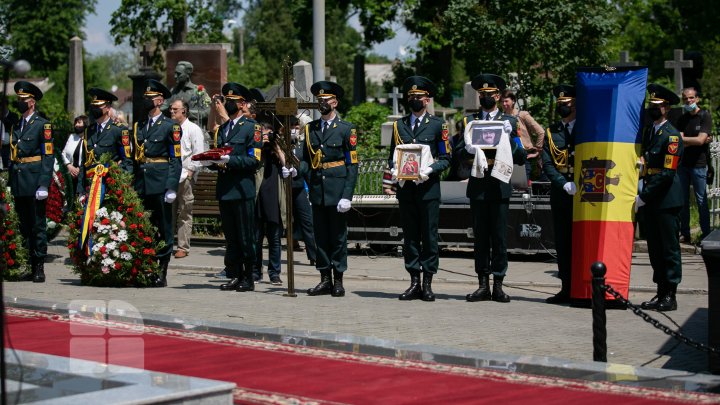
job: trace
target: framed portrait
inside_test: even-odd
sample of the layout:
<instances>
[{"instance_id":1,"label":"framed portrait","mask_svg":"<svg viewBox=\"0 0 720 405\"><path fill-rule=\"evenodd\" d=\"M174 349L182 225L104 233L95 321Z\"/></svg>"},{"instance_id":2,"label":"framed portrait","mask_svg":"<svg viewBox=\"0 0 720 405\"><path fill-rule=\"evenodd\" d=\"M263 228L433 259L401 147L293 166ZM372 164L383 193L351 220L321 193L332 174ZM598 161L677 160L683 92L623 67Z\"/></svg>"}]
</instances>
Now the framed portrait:
<instances>
[{"instance_id":1,"label":"framed portrait","mask_svg":"<svg viewBox=\"0 0 720 405\"><path fill-rule=\"evenodd\" d=\"M484 149L495 149L500 141L503 130L503 121L472 121L469 125L471 144L478 146Z\"/></svg>"},{"instance_id":2,"label":"framed portrait","mask_svg":"<svg viewBox=\"0 0 720 405\"><path fill-rule=\"evenodd\" d=\"M397 156L398 172L397 178L400 180L418 180L419 178L421 154L422 154L422 148L419 144L418 147L407 147L399 149L396 149Z\"/></svg>"}]
</instances>

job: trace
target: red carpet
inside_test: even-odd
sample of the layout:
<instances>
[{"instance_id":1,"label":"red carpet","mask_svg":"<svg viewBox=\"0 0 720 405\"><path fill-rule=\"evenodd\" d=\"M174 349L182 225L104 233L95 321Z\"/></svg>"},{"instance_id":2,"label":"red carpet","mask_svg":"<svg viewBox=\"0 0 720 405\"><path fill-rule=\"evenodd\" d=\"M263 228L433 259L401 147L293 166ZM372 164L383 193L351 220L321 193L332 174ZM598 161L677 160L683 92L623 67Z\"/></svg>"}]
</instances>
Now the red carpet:
<instances>
[{"instance_id":1,"label":"red carpet","mask_svg":"<svg viewBox=\"0 0 720 405\"><path fill-rule=\"evenodd\" d=\"M108 362L119 365L134 366L144 363L144 369L233 382L239 387L234 391L235 403L392 403L475 403L490 402L504 404L530 403L637 404L718 402L720 396L689 392L676 392L624 386L600 382L590 382L529 375L349 353L150 326L143 326L132 335L133 326L129 324L82 318L69 319L55 314L9 308L7 314L10 341L16 349L95 360L99 360L87 346L78 344L84 337L106 343ZM130 344L113 345L113 339L124 339ZM145 348L137 351L138 342Z\"/></svg>"}]
</instances>

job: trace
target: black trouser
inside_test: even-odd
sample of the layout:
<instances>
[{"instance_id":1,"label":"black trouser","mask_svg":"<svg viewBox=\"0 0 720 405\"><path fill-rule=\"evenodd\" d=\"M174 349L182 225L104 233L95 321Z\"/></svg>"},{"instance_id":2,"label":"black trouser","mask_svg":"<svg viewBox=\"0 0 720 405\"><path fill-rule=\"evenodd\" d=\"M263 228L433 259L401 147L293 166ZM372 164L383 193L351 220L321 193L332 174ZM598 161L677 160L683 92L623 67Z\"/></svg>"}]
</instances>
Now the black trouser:
<instances>
[{"instance_id":1,"label":"black trouser","mask_svg":"<svg viewBox=\"0 0 720 405\"><path fill-rule=\"evenodd\" d=\"M312 210L306 192L304 188L293 188L293 196L294 228L293 236L297 238L302 234L302 239L305 243L305 247L308 260L316 261L316 245L313 227L313 221Z\"/></svg>"},{"instance_id":2,"label":"black trouser","mask_svg":"<svg viewBox=\"0 0 720 405\"><path fill-rule=\"evenodd\" d=\"M243 272L241 270L243 265L253 265L256 259L255 242L255 200L253 198L241 200L221 200L219 203L222 227L226 241L226 251L224 261L228 277L236 277Z\"/></svg>"},{"instance_id":3,"label":"black trouser","mask_svg":"<svg viewBox=\"0 0 720 405\"><path fill-rule=\"evenodd\" d=\"M319 206L313 205L312 209L315 232L315 237L317 248L317 255L316 268L321 271L334 269L341 273L347 270L347 223L346 214L337 212L336 206Z\"/></svg>"},{"instance_id":4,"label":"black trouser","mask_svg":"<svg viewBox=\"0 0 720 405\"><path fill-rule=\"evenodd\" d=\"M473 217L473 224L475 259L475 270L478 275L486 275L491 273L496 277L504 277L506 273L508 264L506 239L507 217L509 209L509 198L497 201L471 200L471 209Z\"/></svg>"},{"instance_id":5,"label":"black trouser","mask_svg":"<svg viewBox=\"0 0 720 405\"><path fill-rule=\"evenodd\" d=\"M164 194L153 194L142 197L144 208L151 211L150 222L157 227L160 240L165 241L165 246L157 252L156 259L165 259L171 254L174 242L174 235L172 223L173 218L172 211L172 204L165 203L164 198Z\"/></svg>"},{"instance_id":6,"label":"black trouser","mask_svg":"<svg viewBox=\"0 0 720 405\"><path fill-rule=\"evenodd\" d=\"M19 218L20 226L20 231L25 241L25 245L28 249L30 257L42 262L47 254L47 236L46 231L47 227L46 218L46 200L38 200L33 196L28 197L15 197L15 208Z\"/></svg>"},{"instance_id":7,"label":"black trouser","mask_svg":"<svg viewBox=\"0 0 720 405\"><path fill-rule=\"evenodd\" d=\"M653 281L657 284L680 284L682 276L681 254L678 235L680 227L680 220L679 216L681 207L665 209L658 209L646 206L641 208L640 218L641 232L646 238L650 262L653 269Z\"/></svg>"},{"instance_id":8,"label":"black trouser","mask_svg":"<svg viewBox=\"0 0 720 405\"><path fill-rule=\"evenodd\" d=\"M573 221L572 217L573 207L573 196L569 195L563 190L557 190L553 188L550 195L553 224L554 240L558 266L558 276L562 281L564 287L569 288L571 280L572 248L572 227Z\"/></svg>"},{"instance_id":9,"label":"black trouser","mask_svg":"<svg viewBox=\"0 0 720 405\"><path fill-rule=\"evenodd\" d=\"M428 200L415 199L408 200L404 199L399 202L404 241L403 250L405 268L410 273L417 273L421 271L436 274L438 270L439 264L438 229L440 200L436 199Z\"/></svg>"}]
</instances>

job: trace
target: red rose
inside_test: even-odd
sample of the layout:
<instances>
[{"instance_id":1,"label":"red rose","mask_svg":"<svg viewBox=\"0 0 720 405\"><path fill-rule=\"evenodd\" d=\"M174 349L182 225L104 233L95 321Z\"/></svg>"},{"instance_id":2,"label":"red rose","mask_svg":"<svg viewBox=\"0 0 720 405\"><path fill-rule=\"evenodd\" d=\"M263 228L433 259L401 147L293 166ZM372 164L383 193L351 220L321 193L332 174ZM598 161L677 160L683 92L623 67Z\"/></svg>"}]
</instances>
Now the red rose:
<instances>
[{"instance_id":1,"label":"red rose","mask_svg":"<svg viewBox=\"0 0 720 405\"><path fill-rule=\"evenodd\" d=\"M126 244L122 244L120 247L120 251L122 252L126 252L130 249L129 248Z\"/></svg>"},{"instance_id":2,"label":"red rose","mask_svg":"<svg viewBox=\"0 0 720 405\"><path fill-rule=\"evenodd\" d=\"M141 223L140 225L139 223L139 228L142 229L144 229L144 225Z\"/></svg>"},{"instance_id":3,"label":"red rose","mask_svg":"<svg viewBox=\"0 0 720 405\"><path fill-rule=\"evenodd\" d=\"M135 267L134 266L131 270L131 272L132 276L136 276L138 272L137 268Z\"/></svg>"},{"instance_id":4,"label":"red rose","mask_svg":"<svg viewBox=\"0 0 720 405\"><path fill-rule=\"evenodd\" d=\"M149 253L150 249L146 248L142 250L144 256L145 255L149 255Z\"/></svg>"},{"instance_id":5,"label":"red rose","mask_svg":"<svg viewBox=\"0 0 720 405\"><path fill-rule=\"evenodd\" d=\"M4 192L2 193L0 193L0 198L4 199L3 200L7 197L6 196Z\"/></svg>"},{"instance_id":6,"label":"red rose","mask_svg":"<svg viewBox=\"0 0 720 405\"><path fill-rule=\"evenodd\" d=\"M144 241L147 243L152 243L152 239L149 237L144 237Z\"/></svg>"},{"instance_id":7,"label":"red rose","mask_svg":"<svg viewBox=\"0 0 720 405\"><path fill-rule=\"evenodd\" d=\"M1 237L0 235L0 240L5 241L7 240L7 238L5 234L4 233Z\"/></svg>"},{"instance_id":8,"label":"red rose","mask_svg":"<svg viewBox=\"0 0 720 405\"><path fill-rule=\"evenodd\" d=\"M130 225L130 229L134 230L137 229L137 224L134 224L134 223Z\"/></svg>"},{"instance_id":9,"label":"red rose","mask_svg":"<svg viewBox=\"0 0 720 405\"><path fill-rule=\"evenodd\" d=\"M100 252L103 254L105 254L107 250L108 249L104 246L103 245L100 249Z\"/></svg>"},{"instance_id":10,"label":"red rose","mask_svg":"<svg viewBox=\"0 0 720 405\"><path fill-rule=\"evenodd\" d=\"M13 259L8 259L7 262L7 266L10 267L14 266L15 262Z\"/></svg>"},{"instance_id":11,"label":"red rose","mask_svg":"<svg viewBox=\"0 0 720 405\"><path fill-rule=\"evenodd\" d=\"M136 214L138 218L142 218L143 216L143 212L137 212L137 214Z\"/></svg>"},{"instance_id":12,"label":"red rose","mask_svg":"<svg viewBox=\"0 0 720 405\"><path fill-rule=\"evenodd\" d=\"M198 92L200 92L204 91L204 86L202 85L198 85L197 88ZM3 197L4 199L4 196Z\"/></svg>"},{"instance_id":13,"label":"red rose","mask_svg":"<svg viewBox=\"0 0 720 405\"><path fill-rule=\"evenodd\" d=\"M82 223L81 219L78 219L76 222L78 227L82 225Z\"/></svg>"},{"instance_id":14,"label":"red rose","mask_svg":"<svg viewBox=\"0 0 720 405\"><path fill-rule=\"evenodd\" d=\"M11 250L15 250L17 246L16 247L16 243L10 243L9 245L9 249Z\"/></svg>"},{"instance_id":15,"label":"red rose","mask_svg":"<svg viewBox=\"0 0 720 405\"><path fill-rule=\"evenodd\" d=\"M10 259L11 257L9 253L8 252L4 252L3 255L4 258L6 259Z\"/></svg>"},{"instance_id":16,"label":"red rose","mask_svg":"<svg viewBox=\"0 0 720 405\"><path fill-rule=\"evenodd\" d=\"M7 235L10 236L14 235L14 231L12 229L8 229L6 232Z\"/></svg>"},{"instance_id":17,"label":"red rose","mask_svg":"<svg viewBox=\"0 0 720 405\"><path fill-rule=\"evenodd\" d=\"M115 262L114 264L114 268L117 270L120 270L121 268L121 264L119 262Z\"/></svg>"},{"instance_id":18,"label":"red rose","mask_svg":"<svg viewBox=\"0 0 720 405\"><path fill-rule=\"evenodd\" d=\"M131 206L130 205L127 209L127 212L130 213L133 211L133 207Z\"/></svg>"},{"instance_id":19,"label":"red rose","mask_svg":"<svg viewBox=\"0 0 720 405\"><path fill-rule=\"evenodd\" d=\"M133 241L132 243L131 241L131 246L134 247L138 246L137 245L135 241Z\"/></svg>"},{"instance_id":20,"label":"red rose","mask_svg":"<svg viewBox=\"0 0 720 405\"><path fill-rule=\"evenodd\" d=\"M110 224L110 220L107 218L103 218L101 222L102 225L108 225Z\"/></svg>"},{"instance_id":21,"label":"red rose","mask_svg":"<svg viewBox=\"0 0 720 405\"><path fill-rule=\"evenodd\" d=\"M134 262L134 265L137 266L141 265L141 263L142 263L140 259L136 259Z\"/></svg>"}]
</instances>

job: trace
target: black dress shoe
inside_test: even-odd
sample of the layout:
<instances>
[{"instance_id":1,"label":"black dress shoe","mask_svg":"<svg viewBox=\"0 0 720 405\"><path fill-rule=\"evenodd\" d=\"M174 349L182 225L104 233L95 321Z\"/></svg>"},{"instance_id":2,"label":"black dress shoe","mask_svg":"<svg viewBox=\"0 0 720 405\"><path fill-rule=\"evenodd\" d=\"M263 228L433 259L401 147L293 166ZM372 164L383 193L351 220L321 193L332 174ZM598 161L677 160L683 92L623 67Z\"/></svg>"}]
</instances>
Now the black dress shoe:
<instances>
[{"instance_id":1,"label":"black dress shoe","mask_svg":"<svg viewBox=\"0 0 720 405\"><path fill-rule=\"evenodd\" d=\"M414 300L422 298L422 289L420 280L420 276L419 272L417 273L411 273L411 283L409 288L399 296L399 300Z\"/></svg>"},{"instance_id":2,"label":"black dress shoe","mask_svg":"<svg viewBox=\"0 0 720 405\"><path fill-rule=\"evenodd\" d=\"M641 304L641 308L647 310L655 310L658 308L658 304L660 300L659 295L655 295L650 301L642 302Z\"/></svg>"},{"instance_id":3,"label":"black dress shoe","mask_svg":"<svg viewBox=\"0 0 720 405\"><path fill-rule=\"evenodd\" d=\"M332 277L329 269L327 270L321 270L321 280L319 284L314 287L307 290L307 294L311 296L327 295L331 294L333 290L333 286Z\"/></svg>"},{"instance_id":4,"label":"black dress shoe","mask_svg":"<svg viewBox=\"0 0 720 405\"><path fill-rule=\"evenodd\" d=\"M241 282L242 281L238 278L233 278L230 282L223 284L220 285L220 289L223 291L232 291L236 289L237 287Z\"/></svg>"},{"instance_id":5,"label":"black dress shoe","mask_svg":"<svg viewBox=\"0 0 720 405\"><path fill-rule=\"evenodd\" d=\"M466 301L470 302L487 301L492 299L492 297L489 286L489 275L478 275L479 283L479 288L471 294L466 294Z\"/></svg>"},{"instance_id":6,"label":"black dress shoe","mask_svg":"<svg viewBox=\"0 0 720 405\"><path fill-rule=\"evenodd\" d=\"M571 299L570 298L570 294L568 291L562 290L561 291L554 295L550 297L546 298L545 302L549 304L563 304L570 303Z\"/></svg>"},{"instance_id":7,"label":"black dress shoe","mask_svg":"<svg viewBox=\"0 0 720 405\"><path fill-rule=\"evenodd\" d=\"M343 273L333 269L333 275L334 279L333 282L333 286L331 294L334 297L343 297L345 294L345 290L343 286Z\"/></svg>"},{"instance_id":8,"label":"black dress shoe","mask_svg":"<svg viewBox=\"0 0 720 405\"><path fill-rule=\"evenodd\" d=\"M435 301L435 296L432 290L432 282L433 274L425 272L423 273L422 292L422 298L421 296L422 301L431 302Z\"/></svg>"}]
</instances>

